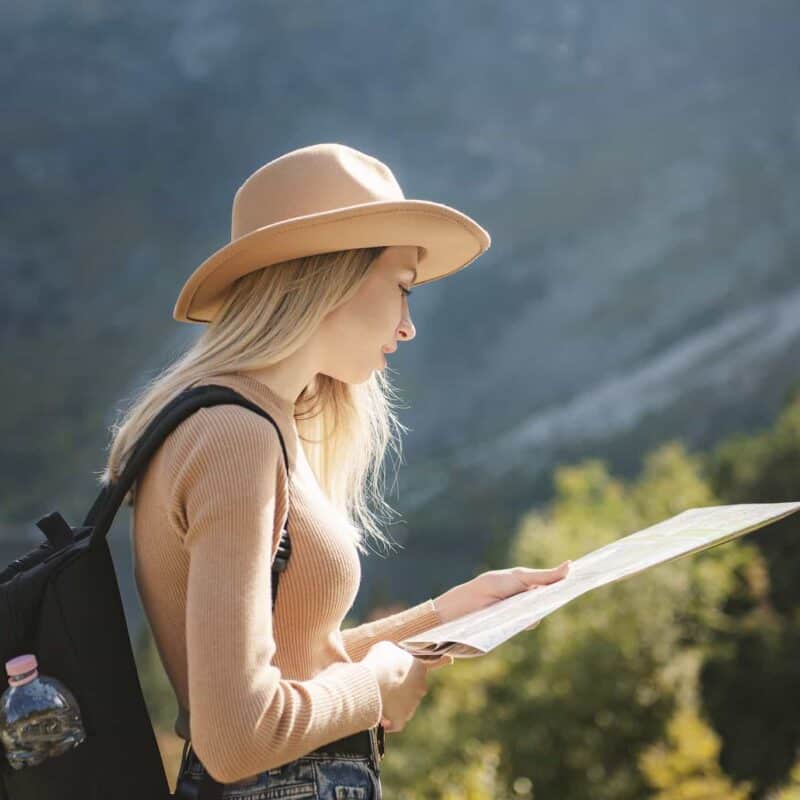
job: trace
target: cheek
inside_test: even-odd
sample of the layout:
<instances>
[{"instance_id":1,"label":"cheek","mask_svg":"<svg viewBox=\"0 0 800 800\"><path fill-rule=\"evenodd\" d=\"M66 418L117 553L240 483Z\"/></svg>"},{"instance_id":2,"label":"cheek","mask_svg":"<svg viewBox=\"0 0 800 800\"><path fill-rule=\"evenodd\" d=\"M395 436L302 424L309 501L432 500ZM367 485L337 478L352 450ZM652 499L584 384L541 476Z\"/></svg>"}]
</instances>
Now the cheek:
<instances>
[{"instance_id":1,"label":"cheek","mask_svg":"<svg viewBox=\"0 0 800 800\"><path fill-rule=\"evenodd\" d=\"M379 347L390 340L391 334L386 332L387 327L385 309L383 314L374 297L362 295L353 298L346 304L332 312L327 323L326 339L327 359L327 374L346 382L359 383L372 371L382 368Z\"/></svg>"},{"instance_id":2,"label":"cheek","mask_svg":"<svg viewBox=\"0 0 800 800\"><path fill-rule=\"evenodd\" d=\"M399 319L394 319L393 315L397 313L397 309L390 308L389 299L385 290L381 289L366 290L356 295L348 305L346 321L350 334L357 342L366 343L375 338L385 338L387 330L398 323Z\"/></svg>"}]
</instances>

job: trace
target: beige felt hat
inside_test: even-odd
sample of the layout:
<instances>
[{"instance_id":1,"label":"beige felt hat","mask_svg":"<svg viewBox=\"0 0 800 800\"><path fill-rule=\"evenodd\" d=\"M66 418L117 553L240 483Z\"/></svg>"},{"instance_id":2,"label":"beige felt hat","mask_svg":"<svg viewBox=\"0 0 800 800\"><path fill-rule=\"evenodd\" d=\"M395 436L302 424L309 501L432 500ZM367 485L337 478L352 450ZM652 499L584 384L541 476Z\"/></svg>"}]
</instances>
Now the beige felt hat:
<instances>
[{"instance_id":1,"label":"beige felt hat","mask_svg":"<svg viewBox=\"0 0 800 800\"><path fill-rule=\"evenodd\" d=\"M461 270L490 247L490 234L468 216L451 207L431 201L407 199L390 169L378 159L343 144L323 143L296 149L260 166L238 189L233 199L231 241L212 254L190 276L181 290L172 314L176 320L186 322L210 322L215 316L230 284L243 275L266 266L301 256L358 248L397 245L414 245L424 248L417 265L418 274L415 286L428 283Z\"/></svg>"}]
</instances>

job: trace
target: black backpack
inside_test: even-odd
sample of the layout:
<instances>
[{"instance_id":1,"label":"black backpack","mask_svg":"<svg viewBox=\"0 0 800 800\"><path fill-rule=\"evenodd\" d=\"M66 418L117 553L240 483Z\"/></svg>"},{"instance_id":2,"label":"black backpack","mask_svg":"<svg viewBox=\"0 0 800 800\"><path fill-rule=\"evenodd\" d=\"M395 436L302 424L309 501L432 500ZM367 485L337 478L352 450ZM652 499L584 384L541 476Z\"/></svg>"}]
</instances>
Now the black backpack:
<instances>
[{"instance_id":1,"label":"black backpack","mask_svg":"<svg viewBox=\"0 0 800 800\"><path fill-rule=\"evenodd\" d=\"M169 800L171 793L139 680L111 554L106 537L115 516L129 489L170 432L199 408L223 404L242 405L272 422L278 434L287 470L290 466L279 427L268 413L229 387L212 384L185 389L161 410L138 441L117 483L105 484L80 528L72 528L56 510L36 522L48 540L10 564L0 575L0 657L3 663L15 656L28 652L36 654L40 672L59 679L72 691L78 703L86 732L85 742L61 755L48 758L40 764L14 771L0 746L0 800ZM274 610L279 575L286 567L292 550L286 521L272 571L272 601ZM223 787L207 774L200 796L218 798Z\"/></svg>"}]
</instances>

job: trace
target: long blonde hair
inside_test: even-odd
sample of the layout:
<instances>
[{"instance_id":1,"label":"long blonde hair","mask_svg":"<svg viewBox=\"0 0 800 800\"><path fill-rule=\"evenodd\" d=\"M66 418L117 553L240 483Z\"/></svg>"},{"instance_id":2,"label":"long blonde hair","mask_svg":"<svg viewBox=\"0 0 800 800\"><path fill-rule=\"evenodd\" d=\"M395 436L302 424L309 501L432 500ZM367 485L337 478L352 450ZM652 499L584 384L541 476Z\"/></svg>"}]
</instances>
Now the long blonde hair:
<instances>
[{"instance_id":1,"label":"long blonde hair","mask_svg":"<svg viewBox=\"0 0 800 800\"><path fill-rule=\"evenodd\" d=\"M355 294L384 247L329 252L285 261L246 274L232 284L218 313L188 350L144 385L111 427L112 436L106 465L98 480L104 484L118 479L137 440L158 411L191 382L224 373L261 370L286 358L310 338L324 317ZM342 523L360 552L365 552L364 542L368 534L388 548L393 544L378 527L381 520L375 509L395 513L384 499L384 458L390 448L401 462L401 430L408 430L398 421L392 401L396 399L395 391L385 374L376 370L366 382L354 386L320 374L300 394L295 409L296 424L306 456L325 495L342 517ZM125 498L131 506L135 501L135 485Z\"/></svg>"}]
</instances>

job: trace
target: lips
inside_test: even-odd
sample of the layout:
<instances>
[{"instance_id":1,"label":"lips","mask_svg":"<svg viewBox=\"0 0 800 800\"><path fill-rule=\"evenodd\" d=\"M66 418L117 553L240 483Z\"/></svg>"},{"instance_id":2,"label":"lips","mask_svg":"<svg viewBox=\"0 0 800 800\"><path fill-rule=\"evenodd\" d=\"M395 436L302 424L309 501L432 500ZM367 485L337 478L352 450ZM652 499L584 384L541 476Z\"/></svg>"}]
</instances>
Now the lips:
<instances>
[{"instance_id":1,"label":"lips","mask_svg":"<svg viewBox=\"0 0 800 800\"><path fill-rule=\"evenodd\" d=\"M392 348L388 347L390 346L385 346L382 348L382 352L389 354L393 353L397 350L397 346L396 345Z\"/></svg>"}]
</instances>

